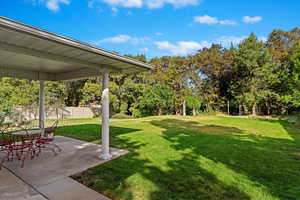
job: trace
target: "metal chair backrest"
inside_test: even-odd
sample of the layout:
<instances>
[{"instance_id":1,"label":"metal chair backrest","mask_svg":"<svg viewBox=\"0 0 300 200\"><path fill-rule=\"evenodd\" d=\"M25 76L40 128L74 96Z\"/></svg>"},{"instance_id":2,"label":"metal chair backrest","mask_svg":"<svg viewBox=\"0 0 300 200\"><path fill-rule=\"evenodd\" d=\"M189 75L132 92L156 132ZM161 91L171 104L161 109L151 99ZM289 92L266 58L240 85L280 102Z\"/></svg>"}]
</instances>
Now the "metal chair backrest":
<instances>
[{"instance_id":1,"label":"metal chair backrest","mask_svg":"<svg viewBox=\"0 0 300 200\"><path fill-rule=\"evenodd\" d=\"M45 128L45 135L55 134L55 130L57 129L58 124L58 120L56 120L52 125L51 127Z\"/></svg>"},{"instance_id":2,"label":"metal chair backrest","mask_svg":"<svg viewBox=\"0 0 300 200\"><path fill-rule=\"evenodd\" d=\"M30 129L25 128L23 127L19 127L22 129L20 130L24 132L24 134L19 135L21 136L16 136L16 138L19 138L17 137L21 138L22 142L24 143L25 142L29 142L33 143L36 139L40 137L40 134L36 135L30 133ZM20 139L16 139L19 140L20 140Z\"/></svg>"}]
</instances>

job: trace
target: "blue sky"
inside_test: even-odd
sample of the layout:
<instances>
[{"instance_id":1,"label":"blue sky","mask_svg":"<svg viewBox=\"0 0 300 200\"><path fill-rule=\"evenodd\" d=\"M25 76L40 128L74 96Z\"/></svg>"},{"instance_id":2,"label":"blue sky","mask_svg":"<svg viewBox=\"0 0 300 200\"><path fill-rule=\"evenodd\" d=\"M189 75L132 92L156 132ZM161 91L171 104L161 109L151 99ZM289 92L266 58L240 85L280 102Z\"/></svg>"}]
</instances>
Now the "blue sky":
<instances>
[{"instance_id":1,"label":"blue sky","mask_svg":"<svg viewBox=\"0 0 300 200\"><path fill-rule=\"evenodd\" d=\"M149 58L165 55L186 55L194 53L198 49L208 46L212 43L220 43L227 47L231 42L237 43L253 31L261 40L265 40L269 33L274 29L290 30L295 27L300 27L300 1L294 0L0 0L0 15L51 31L62 35L93 44L97 46L124 54L145 54Z\"/></svg>"}]
</instances>

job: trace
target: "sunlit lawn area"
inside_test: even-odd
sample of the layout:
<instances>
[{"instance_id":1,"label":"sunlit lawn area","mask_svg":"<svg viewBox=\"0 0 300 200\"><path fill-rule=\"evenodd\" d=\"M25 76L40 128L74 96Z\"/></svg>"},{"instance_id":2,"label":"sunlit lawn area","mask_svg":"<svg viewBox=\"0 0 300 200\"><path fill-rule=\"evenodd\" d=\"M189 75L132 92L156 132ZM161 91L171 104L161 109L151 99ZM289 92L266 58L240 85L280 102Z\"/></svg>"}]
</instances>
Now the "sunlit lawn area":
<instances>
[{"instance_id":1,"label":"sunlit lawn area","mask_svg":"<svg viewBox=\"0 0 300 200\"><path fill-rule=\"evenodd\" d=\"M100 166L88 170L81 174L75 175L75 179L97 191L113 199L132 200L157 200L182 199L186 200L199 199L205 200L210 199L231 200L238 199L273 200L277 199L300 200L300 131L289 126L287 122L282 120L251 119L243 118L205 116L199 117L182 117L171 116L167 117L153 117L137 119L112 120L111 127L111 146L130 150L129 154ZM96 143L100 143L100 126L97 119L86 119L82 120L66 120L60 124L66 124L58 129L58 134Z\"/></svg>"}]
</instances>

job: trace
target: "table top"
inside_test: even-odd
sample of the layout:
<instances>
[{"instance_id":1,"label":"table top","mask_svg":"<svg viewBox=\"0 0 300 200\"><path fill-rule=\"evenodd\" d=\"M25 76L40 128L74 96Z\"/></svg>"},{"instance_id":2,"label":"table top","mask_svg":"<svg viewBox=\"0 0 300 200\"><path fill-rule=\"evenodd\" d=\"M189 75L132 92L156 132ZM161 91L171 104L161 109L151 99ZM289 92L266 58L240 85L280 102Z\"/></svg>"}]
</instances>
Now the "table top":
<instances>
[{"instance_id":1,"label":"table top","mask_svg":"<svg viewBox=\"0 0 300 200\"><path fill-rule=\"evenodd\" d=\"M23 130L15 131L10 134L17 136L28 135L36 135L42 133L42 130L40 129L35 129L33 130L26 130L28 131Z\"/></svg>"}]
</instances>

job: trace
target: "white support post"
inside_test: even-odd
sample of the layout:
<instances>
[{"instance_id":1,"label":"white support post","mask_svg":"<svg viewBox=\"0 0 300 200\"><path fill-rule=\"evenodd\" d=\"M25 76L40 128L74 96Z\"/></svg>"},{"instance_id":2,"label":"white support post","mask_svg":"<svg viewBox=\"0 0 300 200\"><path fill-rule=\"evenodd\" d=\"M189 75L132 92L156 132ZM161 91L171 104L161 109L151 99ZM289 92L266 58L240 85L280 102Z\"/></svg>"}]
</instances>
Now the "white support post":
<instances>
[{"instance_id":1,"label":"white support post","mask_svg":"<svg viewBox=\"0 0 300 200\"><path fill-rule=\"evenodd\" d=\"M109 72L105 71L104 73L103 71L103 82L102 101L102 148L100 158L106 160L111 158L112 156L111 157L109 146L110 146L109 141Z\"/></svg>"},{"instance_id":2,"label":"white support post","mask_svg":"<svg viewBox=\"0 0 300 200\"><path fill-rule=\"evenodd\" d=\"M45 100L44 93L44 80L40 80L39 83L40 81L39 96L39 127L40 129L44 129L45 127L45 105L44 98Z\"/></svg>"}]
</instances>

